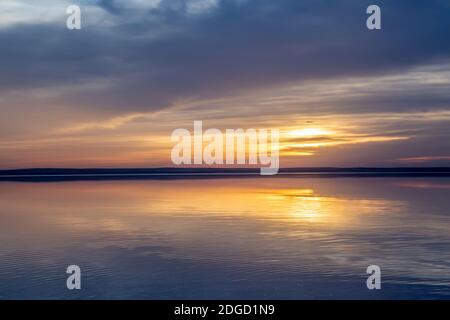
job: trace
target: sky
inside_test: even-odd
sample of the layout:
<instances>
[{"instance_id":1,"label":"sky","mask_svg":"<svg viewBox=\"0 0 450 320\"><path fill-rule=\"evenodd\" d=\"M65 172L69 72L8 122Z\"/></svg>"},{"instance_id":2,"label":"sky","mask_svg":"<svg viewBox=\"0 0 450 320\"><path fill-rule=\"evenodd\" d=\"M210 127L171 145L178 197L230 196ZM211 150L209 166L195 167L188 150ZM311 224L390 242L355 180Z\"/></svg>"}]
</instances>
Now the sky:
<instances>
[{"instance_id":1,"label":"sky","mask_svg":"<svg viewBox=\"0 0 450 320\"><path fill-rule=\"evenodd\" d=\"M237 128L276 128L280 130L280 163L282 167L305 166L450 166L450 0L370 0L93 0L1 0L0 6L0 168L59 167L149 167L171 165L171 132L178 128L193 129L193 120L202 120L204 128L232 129ZM366 29L366 7L376 3L381 9L382 30ZM68 30L66 8L73 4L81 6L82 30Z\"/></svg>"}]
</instances>

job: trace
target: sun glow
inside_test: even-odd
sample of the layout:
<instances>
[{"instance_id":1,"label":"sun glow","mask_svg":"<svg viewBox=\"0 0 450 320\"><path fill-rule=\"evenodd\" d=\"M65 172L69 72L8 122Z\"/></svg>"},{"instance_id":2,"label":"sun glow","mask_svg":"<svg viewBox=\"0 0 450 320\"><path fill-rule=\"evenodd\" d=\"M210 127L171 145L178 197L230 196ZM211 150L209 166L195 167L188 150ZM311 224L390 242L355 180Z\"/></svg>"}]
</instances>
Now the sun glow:
<instances>
[{"instance_id":1,"label":"sun glow","mask_svg":"<svg viewBox=\"0 0 450 320\"><path fill-rule=\"evenodd\" d=\"M288 132L288 135L294 137L311 137L324 136L332 134L332 132L328 130L320 128L307 128L303 129L299 129L293 130Z\"/></svg>"}]
</instances>

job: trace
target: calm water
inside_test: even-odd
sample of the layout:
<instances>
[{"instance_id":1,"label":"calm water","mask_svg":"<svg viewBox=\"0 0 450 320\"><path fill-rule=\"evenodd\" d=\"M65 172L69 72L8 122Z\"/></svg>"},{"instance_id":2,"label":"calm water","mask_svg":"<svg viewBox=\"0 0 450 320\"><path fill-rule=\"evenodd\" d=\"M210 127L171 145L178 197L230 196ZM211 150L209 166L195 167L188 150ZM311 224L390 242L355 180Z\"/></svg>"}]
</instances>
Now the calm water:
<instances>
[{"instance_id":1,"label":"calm water","mask_svg":"<svg viewBox=\"0 0 450 320\"><path fill-rule=\"evenodd\" d=\"M407 299L450 298L450 179L388 178L312 178L237 179L31 183L0 182L0 299L44 298L209 299L277 299L354 298L371 299L388 298ZM366 287L366 267L373 263L382 268L382 291L369 291ZM73 263L82 268L82 291L66 290L66 267Z\"/></svg>"}]
</instances>

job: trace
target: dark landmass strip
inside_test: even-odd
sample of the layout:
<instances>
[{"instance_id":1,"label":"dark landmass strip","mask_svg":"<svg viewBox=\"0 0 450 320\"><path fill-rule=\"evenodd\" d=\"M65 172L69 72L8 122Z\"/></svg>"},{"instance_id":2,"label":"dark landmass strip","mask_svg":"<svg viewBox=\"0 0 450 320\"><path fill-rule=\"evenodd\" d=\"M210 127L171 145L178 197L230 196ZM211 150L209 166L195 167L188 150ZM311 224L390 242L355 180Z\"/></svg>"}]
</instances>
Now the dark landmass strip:
<instances>
[{"instance_id":1,"label":"dark landmass strip","mask_svg":"<svg viewBox=\"0 0 450 320\"><path fill-rule=\"evenodd\" d=\"M280 169L278 174L274 176L260 176L260 168L176 168L165 167L161 168L94 168L84 169L62 168L40 168L5 170L0 170L0 181L26 181L35 182L58 181L95 180L116 180L159 179L163 180L172 179L198 179L221 178L242 178L251 177L272 178L281 176L286 177L391 177L450 177L450 167L396 167L376 168L360 167L344 168L322 167L284 168Z\"/></svg>"}]
</instances>

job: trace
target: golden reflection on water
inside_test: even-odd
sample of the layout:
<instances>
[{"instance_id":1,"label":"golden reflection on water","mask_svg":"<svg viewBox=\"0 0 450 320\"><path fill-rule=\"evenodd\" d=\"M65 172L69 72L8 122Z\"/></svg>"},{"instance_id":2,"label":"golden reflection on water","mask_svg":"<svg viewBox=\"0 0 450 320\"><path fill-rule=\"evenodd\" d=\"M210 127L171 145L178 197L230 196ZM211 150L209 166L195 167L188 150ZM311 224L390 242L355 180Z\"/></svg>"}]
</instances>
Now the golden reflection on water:
<instances>
[{"instance_id":1,"label":"golden reflection on water","mask_svg":"<svg viewBox=\"0 0 450 320\"><path fill-rule=\"evenodd\" d=\"M301 189L271 190L267 194L267 200L277 203L279 207L284 207L285 218L291 218L285 221L301 220L313 223L318 223L336 226L340 225L360 223L360 217L379 213L381 209L389 207L391 212L399 212L404 203L396 201L389 201L381 199L357 199L349 197L335 197L327 195L321 195L312 189L305 188Z\"/></svg>"},{"instance_id":2,"label":"golden reflection on water","mask_svg":"<svg viewBox=\"0 0 450 320\"><path fill-rule=\"evenodd\" d=\"M170 219L171 223L164 229L176 229L178 233L183 231L183 226L175 218L195 216L207 219L215 217L249 219L259 223L292 225L315 224L321 228L355 229L363 227L371 217L389 212L390 217L405 211L406 202L378 197L370 198L353 195L352 188L345 192L337 192L333 189L329 190L325 182L298 181L287 179L220 179L214 180L151 181L117 182L84 182L36 184L16 184L0 185L0 204L4 212L16 212L23 221L35 220L39 223L91 232L98 231L124 232L143 227L143 221ZM183 218L182 223L188 228L191 221Z\"/></svg>"}]
</instances>

